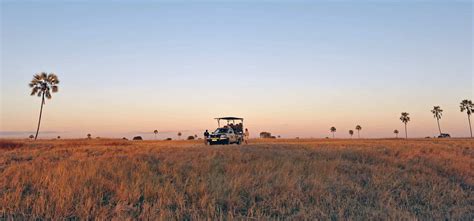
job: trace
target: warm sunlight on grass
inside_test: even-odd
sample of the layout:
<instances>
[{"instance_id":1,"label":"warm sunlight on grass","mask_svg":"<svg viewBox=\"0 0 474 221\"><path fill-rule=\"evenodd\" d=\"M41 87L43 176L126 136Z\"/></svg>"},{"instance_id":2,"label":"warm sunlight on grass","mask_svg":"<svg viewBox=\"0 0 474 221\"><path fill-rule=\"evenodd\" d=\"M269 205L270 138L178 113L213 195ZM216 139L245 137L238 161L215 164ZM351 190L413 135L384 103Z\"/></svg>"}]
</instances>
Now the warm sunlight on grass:
<instances>
[{"instance_id":1,"label":"warm sunlight on grass","mask_svg":"<svg viewBox=\"0 0 474 221\"><path fill-rule=\"evenodd\" d=\"M474 183L474 160L473 141L465 139L422 139L405 141L401 140L254 140L250 145L238 146L205 146L198 141L141 141L137 142L118 140L40 140L36 142L17 140L0 140L0 218L15 219L31 218L54 219L74 218L121 219L164 219L235 218L239 217L305 219L327 218L336 219L458 219L470 220L474 218L472 202Z\"/></svg>"}]
</instances>

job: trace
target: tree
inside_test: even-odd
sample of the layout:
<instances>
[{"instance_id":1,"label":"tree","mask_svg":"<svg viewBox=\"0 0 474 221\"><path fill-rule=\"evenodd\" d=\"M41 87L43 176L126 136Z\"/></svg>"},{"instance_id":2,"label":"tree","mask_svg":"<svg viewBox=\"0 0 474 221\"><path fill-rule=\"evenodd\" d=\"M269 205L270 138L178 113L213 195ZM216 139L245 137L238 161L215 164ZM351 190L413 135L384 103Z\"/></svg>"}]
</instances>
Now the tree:
<instances>
[{"instance_id":1,"label":"tree","mask_svg":"<svg viewBox=\"0 0 474 221\"><path fill-rule=\"evenodd\" d=\"M460 111L462 112L466 111L468 118L469 125L471 138L473 137L471 123L470 116L474 111L474 106L471 100L466 100L468 99L464 100L460 103Z\"/></svg>"},{"instance_id":2,"label":"tree","mask_svg":"<svg viewBox=\"0 0 474 221\"><path fill-rule=\"evenodd\" d=\"M409 113L405 112L402 112L401 115L400 119L405 125L405 129L406 139L408 139L407 132L407 124L410 120Z\"/></svg>"},{"instance_id":3,"label":"tree","mask_svg":"<svg viewBox=\"0 0 474 221\"><path fill-rule=\"evenodd\" d=\"M396 129L392 132L396 134L396 138L398 138L399 131Z\"/></svg>"},{"instance_id":4,"label":"tree","mask_svg":"<svg viewBox=\"0 0 474 221\"><path fill-rule=\"evenodd\" d=\"M155 138L156 141L156 137L158 133L158 130L154 130Z\"/></svg>"},{"instance_id":5,"label":"tree","mask_svg":"<svg viewBox=\"0 0 474 221\"><path fill-rule=\"evenodd\" d=\"M182 134L181 132L177 132L179 133L177 134L179 138L179 140Z\"/></svg>"},{"instance_id":6,"label":"tree","mask_svg":"<svg viewBox=\"0 0 474 221\"><path fill-rule=\"evenodd\" d=\"M89 134L91 133L87 134L87 138L90 139L91 139L91 134Z\"/></svg>"},{"instance_id":7,"label":"tree","mask_svg":"<svg viewBox=\"0 0 474 221\"><path fill-rule=\"evenodd\" d=\"M431 111L436 119L437 121L439 132L441 134L442 134L440 126L440 124L439 120L441 119L443 110L439 107L441 106L434 106L432 110Z\"/></svg>"},{"instance_id":8,"label":"tree","mask_svg":"<svg viewBox=\"0 0 474 221\"><path fill-rule=\"evenodd\" d=\"M270 132L261 132L260 134L260 138L271 138L272 136Z\"/></svg>"},{"instance_id":9,"label":"tree","mask_svg":"<svg viewBox=\"0 0 474 221\"><path fill-rule=\"evenodd\" d=\"M358 137L360 140L360 130L362 130L362 128L359 124L358 126L357 124L356 129L358 132Z\"/></svg>"},{"instance_id":10,"label":"tree","mask_svg":"<svg viewBox=\"0 0 474 221\"><path fill-rule=\"evenodd\" d=\"M57 139L61 139L61 137L59 136L57 136Z\"/></svg>"},{"instance_id":11,"label":"tree","mask_svg":"<svg viewBox=\"0 0 474 221\"><path fill-rule=\"evenodd\" d=\"M41 105L39 117L36 134L34 139L36 140L38 136L42 115L43 106L45 103L45 98L50 99L52 98L52 93L54 93L58 92L58 88L57 84L59 84L59 81L57 76L53 73L48 74L44 72L41 72L43 73L33 75L33 78L29 84L30 88L32 88L31 94L30 95L32 96L37 95L37 96L42 98L41 103Z\"/></svg>"},{"instance_id":12,"label":"tree","mask_svg":"<svg viewBox=\"0 0 474 221\"><path fill-rule=\"evenodd\" d=\"M352 137L354 133L354 131L353 130L349 130L349 134L350 134L352 140Z\"/></svg>"},{"instance_id":13,"label":"tree","mask_svg":"<svg viewBox=\"0 0 474 221\"><path fill-rule=\"evenodd\" d=\"M330 130L333 134L333 138L335 138L335 136L336 128L334 126L330 128Z\"/></svg>"},{"instance_id":14,"label":"tree","mask_svg":"<svg viewBox=\"0 0 474 221\"><path fill-rule=\"evenodd\" d=\"M34 139L34 135L30 135L29 137L30 139Z\"/></svg>"}]
</instances>

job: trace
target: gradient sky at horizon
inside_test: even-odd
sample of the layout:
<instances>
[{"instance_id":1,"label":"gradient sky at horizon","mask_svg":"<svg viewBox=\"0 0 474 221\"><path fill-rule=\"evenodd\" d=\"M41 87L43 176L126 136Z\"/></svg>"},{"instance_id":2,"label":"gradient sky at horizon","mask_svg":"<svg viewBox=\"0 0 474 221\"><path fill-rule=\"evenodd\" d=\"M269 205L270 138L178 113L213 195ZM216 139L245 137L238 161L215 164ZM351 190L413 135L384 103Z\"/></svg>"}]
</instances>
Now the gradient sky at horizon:
<instances>
[{"instance_id":1,"label":"gradient sky at horizon","mask_svg":"<svg viewBox=\"0 0 474 221\"><path fill-rule=\"evenodd\" d=\"M284 137L330 137L329 127L337 127L336 137L348 137L348 131L360 123L363 137L393 137L393 129L404 130L398 116L405 111L410 113L409 137L436 136L438 128L430 110L435 105L440 105L444 110L441 126L444 131L456 136L468 136L469 131L466 114L459 111L459 102L463 99L473 99L473 3L469 1L321 1L314 2L266 1L251 2L247 1L181 2L151 1L130 2L120 1L65 1L31 2L1 1L1 100L0 137L25 137L35 131L41 99L29 96L28 84L33 74L43 71L56 73L61 81L60 89L44 107L41 137L84 137L88 132L94 136L113 137L141 135L152 139L154 129L161 131L159 138L174 137L178 130L185 135L201 134L203 129L213 129L217 126L213 118L221 116L241 116L254 137L262 130Z\"/></svg>"}]
</instances>

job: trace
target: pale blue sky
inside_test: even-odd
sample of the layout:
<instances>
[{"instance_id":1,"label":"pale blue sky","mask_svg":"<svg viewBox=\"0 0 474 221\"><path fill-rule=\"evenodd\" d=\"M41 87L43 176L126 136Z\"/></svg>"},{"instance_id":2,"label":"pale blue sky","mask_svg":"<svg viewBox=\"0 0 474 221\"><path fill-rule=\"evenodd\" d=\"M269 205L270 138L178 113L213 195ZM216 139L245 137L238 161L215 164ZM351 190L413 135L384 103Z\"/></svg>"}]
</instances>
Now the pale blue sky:
<instances>
[{"instance_id":1,"label":"pale blue sky","mask_svg":"<svg viewBox=\"0 0 474 221\"><path fill-rule=\"evenodd\" d=\"M265 130L284 136L321 137L329 136L329 126L337 126L341 138L347 136L347 131L357 124L362 124L367 137L389 137L394 129L403 129L398 117L403 110L412 114L410 128L413 136L434 136L437 130L435 122L429 111L433 105L441 105L446 112L441 124L449 133L465 137L468 133L466 116L457 110L460 99L473 99L473 64L472 49L473 9L471 1L319 1L312 2L268 1L161 2L157 1L128 2L124 1L27 2L3 1L1 8L1 100L1 131L34 131L39 107L39 99L29 97L27 84L34 73L44 71L57 73L61 81L60 90L46 106L42 129L46 131L66 131L68 136L81 136L90 131L98 136L122 136L155 129L173 134L177 131L195 131L215 127L212 117L234 115L245 117L253 134Z\"/></svg>"}]
</instances>

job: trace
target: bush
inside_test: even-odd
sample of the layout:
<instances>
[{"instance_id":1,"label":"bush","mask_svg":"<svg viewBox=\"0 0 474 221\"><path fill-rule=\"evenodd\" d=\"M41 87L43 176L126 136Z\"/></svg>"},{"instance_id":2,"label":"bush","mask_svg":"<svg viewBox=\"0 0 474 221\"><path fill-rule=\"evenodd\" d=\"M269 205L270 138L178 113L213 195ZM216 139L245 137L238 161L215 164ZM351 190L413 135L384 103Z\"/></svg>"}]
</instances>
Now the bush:
<instances>
[{"instance_id":1,"label":"bush","mask_svg":"<svg viewBox=\"0 0 474 221\"><path fill-rule=\"evenodd\" d=\"M142 140L144 139L140 136L137 136L133 137L133 140Z\"/></svg>"},{"instance_id":2,"label":"bush","mask_svg":"<svg viewBox=\"0 0 474 221\"><path fill-rule=\"evenodd\" d=\"M193 136L188 136L187 140L194 140L196 138Z\"/></svg>"}]
</instances>

